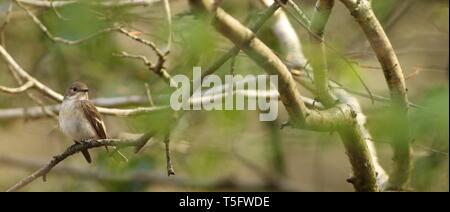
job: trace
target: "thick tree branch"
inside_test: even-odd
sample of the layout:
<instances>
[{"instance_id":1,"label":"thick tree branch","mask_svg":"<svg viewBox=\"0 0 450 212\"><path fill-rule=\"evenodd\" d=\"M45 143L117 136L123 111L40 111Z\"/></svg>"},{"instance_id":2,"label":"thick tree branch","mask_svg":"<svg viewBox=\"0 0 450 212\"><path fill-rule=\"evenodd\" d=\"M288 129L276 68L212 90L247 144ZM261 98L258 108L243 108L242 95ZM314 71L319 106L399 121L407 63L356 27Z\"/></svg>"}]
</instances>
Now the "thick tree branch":
<instances>
[{"instance_id":1,"label":"thick tree branch","mask_svg":"<svg viewBox=\"0 0 450 212\"><path fill-rule=\"evenodd\" d=\"M302 99L290 72L280 59L273 53L271 49L262 42L248 29L220 8L217 8L214 18L214 24L218 31L220 32L248 55L257 64L267 72L278 76L280 97L287 110L290 115L290 124L295 127L303 128L320 131L333 131L352 123L353 115L352 109L346 105L339 105L334 108L322 111L310 110L306 107L305 103ZM204 7L209 8L208 4Z\"/></svg>"},{"instance_id":2,"label":"thick tree branch","mask_svg":"<svg viewBox=\"0 0 450 212\"><path fill-rule=\"evenodd\" d=\"M135 140L115 139L110 139L92 140L80 143L75 144L67 148L62 154L54 156L52 160L47 164L29 176L21 180L7 190L7 192L11 192L16 191L22 188L35 180L40 177L43 177L43 180L46 181L46 176L51 170L55 166L67 158L81 151L99 147L107 146L124 147L135 147L135 153L137 153L148 141L154 134L152 133L147 133Z\"/></svg>"},{"instance_id":3,"label":"thick tree branch","mask_svg":"<svg viewBox=\"0 0 450 212\"><path fill-rule=\"evenodd\" d=\"M235 57L240 52L239 48L235 46L227 51L227 53L223 55L209 66L208 66L202 74L202 78L203 78L213 73L218 69L227 61L233 57ZM252 24L250 24L248 28L252 31L257 34L259 30L268 19L278 10L280 4L274 3L264 10Z\"/></svg>"},{"instance_id":4,"label":"thick tree branch","mask_svg":"<svg viewBox=\"0 0 450 212\"><path fill-rule=\"evenodd\" d=\"M214 24L218 31L220 32L242 50L262 68L270 74L276 74L279 78L279 88L282 101L294 122L303 123L307 113L307 109L304 103L301 99L294 81L287 68L283 63L271 50L271 49L255 37L254 33L240 24L237 20L230 16L220 8L218 8L215 14Z\"/></svg>"},{"instance_id":5,"label":"thick tree branch","mask_svg":"<svg viewBox=\"0 0 450 212\"><path fill-rule=\"evenodd\" d=\"M394 157L395 165L394 170L391 176L390 187L396 190L403 190L408 184L410 179L412 167L412 149L410 145L408 123L408 112L409 104L407 96L407 90L402 69L391 43L374 13L371 7L371 2L367 0L341 0L347 7L364 32L374 51L383 70L384 75L390 91L391 98L393 101L392 113L399 115L401 123L395 131L392 136L395 140L394 146Z\"/></svg>"},{"instance_id":6,"label":"thick tree branch","mask_svg":"<svg viewBox=\"0 0 450 212\"><path fill-rule=\"evenodd\" d=\"M357 100L341 89L332 89L329 86L328 71L325 56L325 45L323 37L323 32L333 5L333 1L327 1L319 0L316 5L316 9L311 24L311 28L309 31L311 35L313 53L310 60L314 60L315 68L321 68L314 78L305 77L308 82L306 87L315 95L320 97L326 108L330 108L335 104L340 102L351 107L354 112L355 118L355 124L345 127L339 129L339 133L345 145L353 170L353 176L351 181L357 191L378 191L377 184L382 187L388 179L382 167L378 163L375 149L372 143L365 138L370 138L370 134L365 127L365 117L361 109ZM282 40L289 39L291 43L300 42L295 31L284 28L280 28L287 32L277 34L277 39ZM299 65L305 70L302 72L309 76L312 68L305 63ZM297 49L286 47L286 51L291 51L291 54L304 54ZM327 86L322 88L322 94L318 95L321 86ZM289 20L278 19L278 21L283 21L288 22ZM284 35L289 32L292 33L288 36ZM375 170L378 175L375 179ZM274 24L274 28L280 25ZM284 24L286 27L291 25ZM284 7L285 10L289 9Z\"/></svg>"}]
</instances>

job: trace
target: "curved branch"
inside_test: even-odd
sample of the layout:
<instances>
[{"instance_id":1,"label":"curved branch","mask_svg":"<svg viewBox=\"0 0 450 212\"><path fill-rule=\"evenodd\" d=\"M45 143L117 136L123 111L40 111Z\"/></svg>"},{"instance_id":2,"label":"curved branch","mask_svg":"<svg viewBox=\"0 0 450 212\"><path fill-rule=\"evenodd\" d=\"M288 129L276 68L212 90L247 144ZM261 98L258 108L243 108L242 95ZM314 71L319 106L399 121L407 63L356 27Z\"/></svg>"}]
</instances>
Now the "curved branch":
<instances>
[{"instance_id":1,"label":"curved branch","mask_svg":"<svg viewBox=\"0 0 450 212\"><path fill-rule=\"evenodd\" d=\"M62 102L63 96L57 92L48 87L36 79L31 76L17 64L17 63L5 49L1 44L0 46L0 53L8 64L12 67L14 72L21 78L33 83L34 85L33 87L39 91L43 94L58 102ZM103 114L121 116L127 116L145 113L153 112L159 110L165 109L168 107L142 107L130 109L119 109L113 108L97 107L98 111Z\"/></svg>"},{"instance_id":2,"label":"curved branch","mask_svg":"<svg viewBox=\"0 0 450 212\"><path fill-rule=\"evenodd\" d=\"M18 190L22 188L35 180L40 177L43 177L43 180L46 181L46 176L51 170L55 166L67 158L81 151L99 147L107 146L124 147L135 147L135 153L137 153L148 141L154 134L151 132L143 135L135 140L115 139L111 139L91 140L87 142L78 143L71 146L66 149L62 154L54 156L52 160L47 164L27 177L21 180L7 190L7 192L13 192Z\"/></svg>"},{"instance_id":3,"label":"curved branch","mask_svg":"<svg viewBox=\"0 0 450 212\"><path fill-rule=\"evenodd\" d=\"M408 184L410 179L412 168L412 150L409 139L408 118L408 113L409 103L407 95L407 90L403 73L401 66L390 41L380 23L374 13L371 7L371 2L367 0L341 0L349 10L364 32L374 51L383 70L384 75L390 91L391 98L393 101L393 112L400 115L401 119L397 130L391 135L396 141L393 146L394 148L394 155L395 167L389 183L391 188L397 190L403 190Z\"/></svg>"},{"instance_id":4,"label":"curved branch","mask_svg":"<svg viewBox=\"0 0 450 212\"><path fill-rule=\"evenodd\" d=\"M31 18L36 25L43 31L48 38L54 42L59 42L68 45L75 45L81 43L97 36L105 33L110 32L117 30L117 28L113 27L103 29L85 37L75 40L69 40L53 35L48 29L38 18L35 14L34 14L18 0L15 0L18 6L22 8Z\"/></svg>"},{"instance_id":5,"label":"curved branch","mask_svg":"<svg viewBox=\"0 0 450 212\"><path fill-rule=\"evenodd\" d=\"M21 78L33 83L35 88L40 91L47 96L56 101L60 102L63 100L63 96L49 88L45 85L29 75L26 71L22 69L6 50L1 44L0 47L0 53L3 57L7 64L12 66L14 72Z\"/></svg>"},{"instance_id":6,"label":"curved branch","mask_svg":"<svg viewBox=\"0 0 450 212\"><path fill-rule=\"evenodd\" d=\"M15 88L11 88L2 86L0 86L0 91L3 92L11 94L14 94L21 93L29 89L34 86L34 83L32 81L28 81L28 82L24 84L19 87Z\"/></svg>"},{"instance_id":7,"label":"curved branch","mask_svg":"<svg viewBox=\"0 0 450 212\"><path fill-rule=\"evenodd\" d=\"M227 53L223 55L213 63L211 64L213 65L208 66L202 74L202 79L208 75L212 74L213 73L217 70L227 61L238 54L241 50L239 48L235 46L227 51ZM274 3L264 10L254 22L247 27L252 31L257 34L259 30L270 17L278 10L279 6L279 4Z\"/></svg>"}]
</instances>

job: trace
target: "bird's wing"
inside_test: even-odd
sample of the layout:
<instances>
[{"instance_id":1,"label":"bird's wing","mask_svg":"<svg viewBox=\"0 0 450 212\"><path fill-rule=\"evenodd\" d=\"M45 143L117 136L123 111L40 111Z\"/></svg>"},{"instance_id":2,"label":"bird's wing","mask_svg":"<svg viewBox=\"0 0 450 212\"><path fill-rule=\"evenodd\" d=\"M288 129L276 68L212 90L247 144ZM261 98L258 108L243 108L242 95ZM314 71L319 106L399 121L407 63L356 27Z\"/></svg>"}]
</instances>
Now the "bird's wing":
<instances>
[{"instance_id":1,"label":"bird's wing","mask_svg":"<svg viewBox=\"0 0 450 212\"><path fill-rule=\"evenodd\" d=\"M100 139L107 139L107 136L105 127L104 122L100 114L94 105L88 100L83 100L81 103L84 113L85 116L89 121L91 125L95 130L97 135ZM120 161L126 162L128 161L127 157L120 152L116 147L113 147L114 151L111 154L114 158ZM106 145L105 147L108 153L109 152L108 148Z\"/></svg>"},{"instance_id":2,"label":"bird's wing","mask_svg":"<svg viewBox=\"0 0 450 212\"><path fill-rule=\"evenodd\" d=\"M94 105L88 100L83 100L81 103L82 108L85 116L89 121L91 125L94 129L95 130L98 137L98 138L103 139L107 139L107 136L105 127L104 122L100 114Z\"/></svg>"}]
</instances>

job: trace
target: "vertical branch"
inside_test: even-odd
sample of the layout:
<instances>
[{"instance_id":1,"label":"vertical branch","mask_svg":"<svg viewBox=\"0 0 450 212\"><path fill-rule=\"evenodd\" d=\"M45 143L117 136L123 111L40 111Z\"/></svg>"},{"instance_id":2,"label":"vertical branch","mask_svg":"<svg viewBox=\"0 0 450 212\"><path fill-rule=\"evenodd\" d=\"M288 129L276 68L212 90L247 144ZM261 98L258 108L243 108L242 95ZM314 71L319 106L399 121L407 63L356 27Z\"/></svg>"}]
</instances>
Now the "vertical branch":
<instances>
[{"instance_id":1,"label":"vertical branch","mask_svg":"<svg viewBox=\"0 0 450 212\"><path fill-rule=\"evenodd\" d=\"M285 173L285 163L284 159L283 148L280 138L280 134L279 127L276 123L277 122L267 122L266 125L268 129L269 136L268 140L270 145L271 156L271 160L273 165L274 170L278 173L276 174L284 175Z\"/></svg>"},{"instance_id":2,"label":"vertical branch","mask_svg":"<svg viewBox=\"0 0 450 212\"><path fill-rule=\"evenodd\" d=\"M167 22L169 30L168 41L167 48L166 52L170 51L172 43L172 24L171 11L170 7L169 0L164 0L164 6L166 14Z\"/></svg>"},{"instance_id":3,"label":"vertical branch","mask_svg":"<svg viewBox=\"0 0 450 212\"><path fill-rule=\"evenodd\" d=\"M167 170L168 176L172 175L176 175L175 174L173 167L171 156L170 149L170 137L169 133L165 136L164 140L165 148L166 161L167 165Z\"/></svg>"},{"instance_id":4,"label":"vertical branch","mask_svg":"<svg viewBox=\"0 0 450 212\"><path fill-rule=\"evenodd\" d=\"M402 190L408 185L410 178L412 167L412 159L411 161L412 150L409 139L408 120L408 110L409 104L407 96L407 90L402 69L391 43L380 23L374 13L371 7L371 2L367 0L341 0L346 6L350 10L351 14L360 25L372 47L382 67L385 78L388 85L393 103L392 111L395 117L400 117L398 128L392 132L392 136L395 140L393 145L394 151L394 170L391 176L390 185L391 189Z\"/></svg>"},{"instance_id":5,"label":"vertical branch","mask_svg":"<svg viewBox=\"0 0 450 212\"><path fill-rule=\"evenodd\" d=\"M332 0L319 0L316 5L316 9L313 15L313 19L308 30L311 38L311 50L314 54L310 61L314 62L314 68L315 80L314 85L310 88L315 95L319 96L325 107L329 108L336 104L337 100L342 103L350 106L354 112L356 122L350 125L344 127L339 130L340 135L346 148L346 151L353 168L353 175L349 180L354 186L357 191L376 191L384 187L388 177L384 170L379 164L377 158L375 149L371 142L366 138L371 138L370 134L365 127L365 117L357 100L341 89L334 89L330 90L331 86L328 76L328 72L326 58L326 45L323 34L334 3ZM281 34L277 34L278 39L282 40L296 37L290 42L300 42L294 30L292 35L280 38ZM299 51L293 48L288 48L287 51ZM310 71L310 66L304 70L308 74ZM306 62L300 66L307 67ZM302 52L298 52L295 54L302 54ZM321 90L321 95L317 90ZM280 21L289 21L287 20L277 20Z\"/></svg>"},{"instance_id":6,"label":"vertical branch","mask_svg":"<svg viewBox=\"0 0 450 212\"><path fill-rule=\"evenodd\" d=\"M311 45L309 53L310 53L310 62L313 68L314 80L315 85L319 100L327 107L330 107L336 103L335 99L329 90L328 79L329 81L329 73L327 65L326 51L326 47L324 41L324 31L333 7L334 5L334 0L318 0L316 4L310 27L310 35Z\"/></svg>"}]
</instances>

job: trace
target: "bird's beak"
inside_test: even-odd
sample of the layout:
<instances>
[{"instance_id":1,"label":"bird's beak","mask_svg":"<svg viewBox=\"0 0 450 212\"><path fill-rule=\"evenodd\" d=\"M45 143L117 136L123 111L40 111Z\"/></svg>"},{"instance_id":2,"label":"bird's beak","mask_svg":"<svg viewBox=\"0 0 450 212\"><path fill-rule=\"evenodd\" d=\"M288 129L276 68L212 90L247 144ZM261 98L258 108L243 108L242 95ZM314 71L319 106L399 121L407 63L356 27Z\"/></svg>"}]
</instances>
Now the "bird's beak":
<instances>
[{"instance_id":1,"label":"bird's beak","mask_svg":"<svg viewBox=\"0 0 450 212\"><path fill-rule=\"evenodd\" d=\"M84 92L88 92L88 89L82 89L79 91Z\"/></svg>"}]
</instances>

